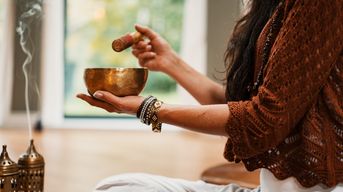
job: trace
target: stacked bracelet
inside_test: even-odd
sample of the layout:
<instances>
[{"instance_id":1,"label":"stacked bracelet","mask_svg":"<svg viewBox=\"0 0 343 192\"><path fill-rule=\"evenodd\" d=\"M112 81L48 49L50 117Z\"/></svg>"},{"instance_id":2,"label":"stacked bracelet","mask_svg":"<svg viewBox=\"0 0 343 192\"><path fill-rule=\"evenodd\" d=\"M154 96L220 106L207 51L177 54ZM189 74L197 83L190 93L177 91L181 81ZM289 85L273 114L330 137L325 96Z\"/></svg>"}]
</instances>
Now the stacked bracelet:
<instances>
[{"instance_id":1,"label":"stacked bracelet","mask_svg":"<svg viewBox=\"0 0 343 192\"><path fill-rule=\"evenodd\" d=\"M136 116L140 119L142 123L149 125L152 124L152 130L155 132L161 132L162 123L158 121L158 117L157 114L163 102L159 101L156 97L152 96L148 96L148 97L144 99L137 112Z\"/></svg>"},{"instance_id":2,"label":"stacked bracelet","mask_svg":"<svg viewBox=\"0 0 343 192\"><path fill-rule=\"evenodd\" d=\"M145 124L150 125L150 118L151 114L152 110L151 112L151 107L154 102L154 101L158 100L154 97L152 96L149 96L146 101L141 104L142 106L143 104L141 112L140 117L141 122Z\"/></svg>"},{"instance_id":3,"label":"stacked bracelet","mask_svg":"<svg viewBox=\"0 0 343 192\"><path fill-rule=\"evenodd\" d=\"M137 111L136 116L138 118L140 118L141 113L143 106L144 102L145 104L147 100L151 97L152 97L154 96L149 96L145 98L142 103L139 107Z\"/></svg>"},{"instance_id":4,"label":"stacked bracelet","mask_svg":"<svg viewBox=\"0 0 343 192\"><path fill-rule=\"evenodd\" d=\"M158 117L157 114L159 110L163 103L164 102L162 102L158 100L154 102L153 106L153 110L154 110L153 114L151 118L152 126L152 131L155 132L161 132L162 123L158 121Z\"/></svg>"}]
</instances>

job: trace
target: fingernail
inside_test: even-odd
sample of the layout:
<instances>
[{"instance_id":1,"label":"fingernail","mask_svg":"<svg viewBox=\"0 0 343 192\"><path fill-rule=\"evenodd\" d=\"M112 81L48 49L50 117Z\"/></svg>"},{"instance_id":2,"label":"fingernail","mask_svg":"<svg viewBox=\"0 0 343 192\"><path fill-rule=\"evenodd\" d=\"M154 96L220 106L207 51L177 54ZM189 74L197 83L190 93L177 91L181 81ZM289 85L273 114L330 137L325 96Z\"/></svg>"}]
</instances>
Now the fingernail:
<instances>
[{"instance_id":1,"label":"fingernail","mask_svg":"<svg viewBox=\"0 0 343 192\"><path fill-rule=\"evenodd\" d=\"M103 97L103 94L97 91L98 92L96 92L92 95L96 98L100 98Z\"/></svg>"}]
</instances>

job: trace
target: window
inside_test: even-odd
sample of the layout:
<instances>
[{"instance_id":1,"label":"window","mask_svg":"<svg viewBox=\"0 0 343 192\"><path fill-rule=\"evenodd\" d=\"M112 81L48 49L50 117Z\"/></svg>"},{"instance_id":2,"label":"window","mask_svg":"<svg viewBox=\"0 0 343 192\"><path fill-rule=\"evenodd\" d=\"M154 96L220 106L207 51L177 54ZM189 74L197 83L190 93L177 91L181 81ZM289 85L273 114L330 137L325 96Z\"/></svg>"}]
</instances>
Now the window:
<instances>
[{"instance_id":1,"label":"window","mask_svg":"<svg viewBox=\"0 0 343 192\"><path fill-rule=\"evenodd\" d=\"M95 29L100 30L101 28L89 28L88 33L74 30L78 27L79 30L84 29L87 25L82 28L75 26L74 28L68 29L71 24L70 20L74 17L84 18L83 23L102 16L108 10L113 12L128 9L133 13L129 5L136 5L136 9L140 8L135 17L130 19L124 18L126 20L114 29L122 31L109 31L107 42L103 42L106 47L93 49L100 51L100 58L102 61L105 57L103 51L109 51L109 56L117 59L118 54L129 59L127 62L130 65L137 66L135 58L131 55L129 50L123 53L116 53L111 50L111 43L113 39L128 32L133 32L133 23L139 23L151 26L155 30L162 34L169 42L174 41L173 45L176 50L180 50L180 53L184 60L204 74L206 67L206 0L185 0L181 1L163 0L73 0L65 1L50 1L44 4L43 37L41 96L41 117L44 128L73 128L92 129L96 128L107 129L140 129L145 125L132 118L75 118L78 117L93 116L97 117L114 114L108 114L100 110L86 114L71 108L77 108L83 105L85 111L96 110L74 97L74 92L85 92L85 87L83 83L83 69L90 66L95 67L94 61L89 61L79 62L80 66L74 66L74 69L67 69L66 64L75 63L72 59L67 46L76 45L69 38L73 31L89 36L79 36L79 40L74 36L75 40L83 42L85 46L93 46L90 42L95 40L86 39L91 37L94 38ZM180 86L176 86L176 92L173 87L169 93L165 89L165 98L161 98L157 91L155 95L169 103L195 103L195 100L185 91ZM168 19L177 11L180 18L174 21L179 22L179 31L169 30L164 32L158 27L153 24L156 12L164 16L155 18L158 19L164 18ZM153 6L167 6L165 3L170 3L168 7L173 8L169 12L160 10ZM79 3L73 3L77 13L71 15L69 12L72 1L76 1ZM102 25L102 29L110 28L114 28L115 22ZM115 66L116 63L98 62L104 66ZM77 49L69 51L79 51L79 55L84 56L86 54ZM164 29L171 29L167 21ZM147 86L143 94L150 93ZM163 128L174 127L165 124ZM97 26L101 23L93 22L93 25ZM176 26L176 23L170 23L171 26ZM81 11L89 12L90 16ZM73 89L65 90L66 86ZM81 7L91 7L88 10ZM114 17L120 22L121 18ZM179 97L183 100L175 101ZM106 37L105 32L100 33ZM130 59L135 62L130 64ZM148 79L152 78L151 72ZM97 12L94 10L106 10ZM66 83L68 78L72 80ZM74 107L66 106L70 104ZM178 6L177 10L174 6ZM83 47L80 48L88 50ZM154 11L148 12L153 9Z\"/></svg>"},{"instance_id":2,"label":"window","mask_svg":"<svg viewBox=\"0 0 343 192\"><path fill-rule=\"evenodd\" d=\"M83 72L86 67L138 67L137 59L132 55L130 49L117 53L111 49L111 44L114 39L134 30L134 24L138 23L149 26L162 35L172 46L176 51L180 51L182 32L183 20L184 0L66 0L65 23L65 38L64 91L64 113L65 117L113 116L113 114L109 114L100 109L90 107L85 103L74 98L77 92L86 92L83 80ZM177 102L177 98L176 82L166 75L158 72L149 72L149 76L148 81L142 95L152 94L162 100L170 102Z\"/></svg>"}]
</instances>

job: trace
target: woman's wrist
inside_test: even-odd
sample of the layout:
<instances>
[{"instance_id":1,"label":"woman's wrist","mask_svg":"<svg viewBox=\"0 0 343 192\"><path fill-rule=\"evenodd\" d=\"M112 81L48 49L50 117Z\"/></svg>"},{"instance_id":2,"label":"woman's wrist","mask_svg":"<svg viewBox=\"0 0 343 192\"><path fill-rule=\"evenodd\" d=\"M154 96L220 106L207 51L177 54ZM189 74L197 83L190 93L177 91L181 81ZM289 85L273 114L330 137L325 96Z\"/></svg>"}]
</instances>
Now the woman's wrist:
<instances>
[{"instance_id":1,"label":"woman's wrist","mask_svg":"<svg viewBox=\"0 0 343 192\"><path fill-rule=\"evenodd\" d=\"M167 68L163 69L163 72L177 81L178 81L178 74L181 72L185 71L186 65L184 61L175 53L173 53L171 64L165 67Z\"/></svg>"},{"instance_id":2,"label":"woman's wrist","mask_svg":"<svg viewBox=\"0 0 343 192\"><path fill-rule=\"evenodd\" d=\"M147 125L152 125L152 131L157 132L161 132L162 123L159 120L158 116L158 112L163 103L163 102L159 100L155 97L151 95L144 99L144 100L139 107L136 114L137 118L139 118L141 122Z\"/></svg>"}]
</instances>

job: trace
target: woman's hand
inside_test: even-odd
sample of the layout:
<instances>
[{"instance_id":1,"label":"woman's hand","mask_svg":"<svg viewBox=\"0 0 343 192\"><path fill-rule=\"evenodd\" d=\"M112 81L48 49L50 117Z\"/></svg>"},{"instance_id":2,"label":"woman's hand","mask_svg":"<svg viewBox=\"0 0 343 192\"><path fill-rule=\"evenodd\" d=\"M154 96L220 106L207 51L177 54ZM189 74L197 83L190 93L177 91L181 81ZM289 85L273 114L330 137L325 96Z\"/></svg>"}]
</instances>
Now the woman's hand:
<instances>
[{"instance_id":1,"label":"woman's hand","mask_svg":"<svg viewBox=\"0 0 343 192\"><path fill-rule=\"evenodd\" d=\"M167 42L162 37L152 30L147 27L136 25L135 27L137 31L141 33L150 40L148 41L140 41L132 46L132 53L138 58L140 66L146 67L150 70L163 72L167 74L175 80L191 94L195 98L202 104L213 104L226 103L225 94L225 90L223 86L213 81L206 76L200 73L194 69L186 63L175 53ZM197 86L194 85L201 85L201 89Z\"/></svg>"},{"instance_id":2,"label":"woman's hand","mask_svg":"<svg viewBox=\"0 0 343 192\"><path fill-rule=\"evenodd\" d=\"M132 46L132 53L138 60L140 65L149 69L153 71L160 71L170 75L172 68L179 64L181 60L170 46L167 41L158 34L149 28L137 25L135 27L137 31L141 33L150 40L148 41L140 41Z\"/></svg>"},{"instance_id":3,"label":"woman's hand","mask_svg":"<svg viewBox=\"0 0 343 192\"><path fill-rule=\"evenodd\" d=\"M78 94L77 97L85 101L91 105L97 107L101 108L109 112L122 113L130 114L131 115L135 115L141 103L143 102L144 98L140 96L134 96L118 97L108 92L104 91L97 91L92 97L85 94Z\"/></svg>"}]
</instances>

